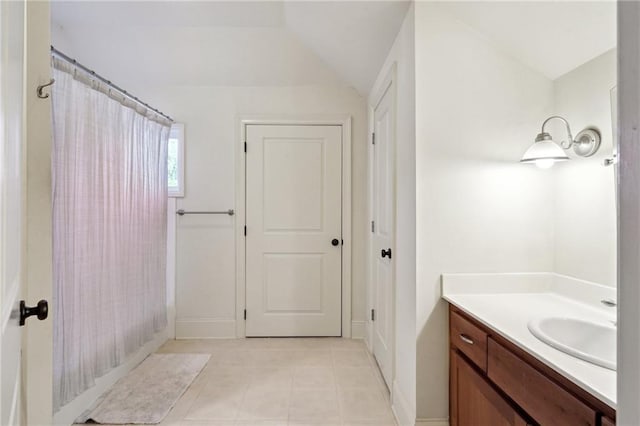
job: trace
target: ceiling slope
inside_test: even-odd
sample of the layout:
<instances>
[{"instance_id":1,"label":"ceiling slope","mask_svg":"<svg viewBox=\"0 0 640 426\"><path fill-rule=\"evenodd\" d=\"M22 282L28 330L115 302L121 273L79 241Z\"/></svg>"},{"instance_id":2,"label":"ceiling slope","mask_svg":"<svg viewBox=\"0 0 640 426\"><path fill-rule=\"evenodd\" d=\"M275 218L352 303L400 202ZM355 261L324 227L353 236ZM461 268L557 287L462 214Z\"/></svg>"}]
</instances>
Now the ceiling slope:
<instances>
[{"instance_id":1,"label":"ceiling slope","mask_svg":"<svg viewBox=\"0 0 640 426\"><path fill-rule=\"evenodd\" d=\"M153 85L216 86L347 86L344 81L312 51L284 27L281 2L203 2L169 1L132 2L100 1L96 2L54 1L52 5L52 41L57 48L105 76L126 86Z\"/></svg>"},{"instance_id":2,"label":"ceiling slope","mask_svg":"<svg viewBox=\"0 0 640 426\"><path fill-rule=\"evenodd\" d=\"M231 86L337 85L354 87L361 95L366 96L400 27L409 3L405 1L264 1L260 2L226 1L195 2L189 1L52 1L53 42L56 47L117 81L149 84Z\"/></svg>"},{"instance_id":3,"label":"ceiling slope","mask_svg":"<svg viewBox=\"0 0 640 426\"><path fill-rule=\"evenodd\" d=\"M225 86L272 85L331 85L352 86L363 96L367 95L399 30L410 3L406 1L298 1L77 1L52 0L53 44L99 71L119 81L136 80L160 84ZM486 37L506 53L552 80L616 46L616 2L610 1L451 1L438 2L445 10Z\"/></svg>"},{"instance_id":4,"label":"ceiling slope","mask_svg":"<svg viewBox=\"0 0 640 426\"><path fill-rule=\"evenodd\" d=\"M408 1L338 1L318 2L293 1L284 3L284 16L285 26L297 36L302 42L308 46L346 81L353 85L362 96L367 95L390 49L401 26L409 5Z\"/></svg>"},{"instance_id":5,"label":"ceiling slope","mask_svg":"<svg viewBox=\"0 0 640 426\"><path fill-rule=\"evenodd\" d=\"M611 0L599 1L444 1L440 3L444 9L457 18L484 35L508 54L553 80L611 49L616 47L616 2Z\"/></svg>"},{"instance_id":6,"label":"ceiling slope","mask_svg":"<svg viewBox=\"0 0 640 426\"><path fill-rule=\"evenodd\" d=\"M151 26L160 27L183 26L218 27L281 27L283 23L283 5L281 1L211 1L165 0L138 1L130 0L51 0L52 19L55 23L66 26L79 25L102 26L106 25L119 26Z\"/></svg>"},{"instance_id":7,"label":"ceiling slope","mask_svg":"<svg viewBox=\"0 0 640 426\"><path fill-rule=\"evenodd\" d=\"M298 86L317 85L346 86L335 72L290 33L281 28L177 27L140 27L136 26L102 27L71 26L54 32L53 42L54 46L80 62L115 81L135 87L139 85L224 86Z\"/></svg>"}]
</instances>

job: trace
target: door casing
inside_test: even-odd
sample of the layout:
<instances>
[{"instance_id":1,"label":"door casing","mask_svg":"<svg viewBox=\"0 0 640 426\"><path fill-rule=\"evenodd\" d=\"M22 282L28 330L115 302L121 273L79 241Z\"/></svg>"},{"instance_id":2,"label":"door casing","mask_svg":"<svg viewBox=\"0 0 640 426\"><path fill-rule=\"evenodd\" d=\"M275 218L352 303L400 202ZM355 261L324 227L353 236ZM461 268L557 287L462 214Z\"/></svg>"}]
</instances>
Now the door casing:
<instances>
[{"instance_id":1,"label":"door casing","mask_svg":"<svg viewBox=\"0 0 640 426\"><path fill-rule=\"evenodd\" d=\"M48 1L26 1L27 20L25 100L26 104L26 157L26 251L24 275L26 287L25 299L32 305L41 299L48 300L51 309L53 294L52 238L53 232L52 219L51 160L52 144L51 97L42 100L36 96L35 87L51 80L50 50L50 5ZM42 425L53 424L53 324L55 313L50 309L48 319L44 321L31 320L25 328L23 336L25 348L22 358L23 366L23 395L26 406L26 424Z\"/></svg>"},{"instance_id":2,"label":"door casing","mask_svg":"<svg viewBox=\"0 0 640 426\"><path fill-rule=\"evenodd\" d=\"M246 306L246 240L244 234L244 227L246 223L246 159L244 149L246 130L247 125L305 125L314 126L328 125L341 126L342 130L342 237L343 241L342 252L342 290L341 325L343 338L352 338L352 320L351 305L352 293L351 270L352 234L351 213L352 209L351 194L351 115L332 115L290 116L284 115L279 117L250 115L239 117L237 126L238 132L236 148L236 217L235 221L236 249L236 337L241 338L246 337L244 314Z\"/></svg>"}]
</instances>

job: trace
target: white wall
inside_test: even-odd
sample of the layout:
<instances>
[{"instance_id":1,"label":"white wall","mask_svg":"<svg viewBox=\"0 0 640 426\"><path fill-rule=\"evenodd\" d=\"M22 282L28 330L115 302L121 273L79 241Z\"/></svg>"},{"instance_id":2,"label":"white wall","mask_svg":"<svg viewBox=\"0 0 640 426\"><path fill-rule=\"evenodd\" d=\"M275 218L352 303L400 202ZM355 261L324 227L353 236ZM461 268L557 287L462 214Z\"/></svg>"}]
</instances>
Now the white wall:
<instances>
[{"instance_id":1,"label":"white wall","mask_svg":"<svg viewBox=\"0 0 640 426\"><path fill-rule=\"evenodd\" d=\"M352 116L353 152L353 203L352 312L353 320L362 322L365 318L365 272L366 252L365 241L367 228L366 211L366 101L352 89L337 87L200 87L175 86L139 89L152 104L162 105L179 122L185 123L186 165L186 184L185 197L177 200L177 208L188 210L226 210L235 206L235 148L239 142L239 116L248 114L297 116L307 114L348 114ZM186 216L177 218L176 337L235 337L236 323L235 243L234 222L238 217L220 216Z\"/></svg>"},{"instance_id":2,"label":"white wall","mask_svg":"<svg viewBox=\"0 0 640 426\"><path fill-rule=\"evenodd\" d=\"M396 105L397 109L396 126L396 203L395 280L396 291L395 298L395 375L392 387L392 398L393 408L401 424L409 424L407 419L415 420L416 374L415 303L416 239L415 226L416 222L415 161L415 94L414 7L410 6L401 28L372 89L369 99L370 109L374 106L376 95L393 65L396 64ZM368 319L368 329L371 330L371 323ZM372 125L372 113L370 119Z\"/></svg>"},{"instance_id":3,"label":"white wall","mask_svg":"<svg viewBox=\"0 0 640 426\"><path fill-rule=\"evenodd\" d=\"M532 272L553 270L553 181L550 173L517 163L543 120L553 112L553 83L500 51L480 34L444 13L437 4L417 2L416 7L416 252L417 258L416 287L417 329L417 417L444 421L448 416L448 361L447 306L440 298L440 274L448 272Z\"/></svg>"},{"instance_id":4,"label":"white wall","mask_svg":"<svg viewBox=\"0 0 640 426\"><path fill-rule=\"evenodd\" d=\"M568 120L574 135L587 126L599 128L602 138L602 144L598 153L592 157L557 164L553 170L553 185L555 192L554 218L555 240L555 272L615 287L617 255L614 167L603 167L603 159L612 156L612 125L610 91L616 84L616 50L613 49L568 73L554 81L555 112ZM554 134L566 141L566 134L563 126L554 128ZM574 158L573 151L569 149L568 154Z\"/></svg>"}]
</instances>

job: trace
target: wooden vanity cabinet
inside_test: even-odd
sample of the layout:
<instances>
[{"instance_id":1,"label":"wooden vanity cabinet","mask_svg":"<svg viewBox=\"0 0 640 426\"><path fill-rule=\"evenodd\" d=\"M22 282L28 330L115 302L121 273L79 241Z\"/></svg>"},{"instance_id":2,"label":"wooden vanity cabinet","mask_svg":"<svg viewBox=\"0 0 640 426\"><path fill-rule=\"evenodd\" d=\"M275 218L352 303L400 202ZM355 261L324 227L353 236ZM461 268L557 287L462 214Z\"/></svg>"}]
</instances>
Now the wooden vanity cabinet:
<instances>
[{"instance_id":1,"label":"wooden vanity cabinet","mask_svg":"<svg viewBox=\"0 0 640 426\"><path fill-rule=\"evenodd\" d=\"M524 426L529 424L525 418L505 399L499 393L471 364L456 351L451 350L451 392L452 396L451 426L459 425Z\"/></svg>"},{"instance_id":2,"label":"wooden vanity cabinet","mask_svg":"<svg viewBox=\"0 0 640 426\"><path fill-rule=\"evenodd\" d=\"M564 426L580 425L589 426L615 426L615 410L574 384L492 330L474 320L450 304L450 414L451 426L537 425Z\"/></svg>"}]
</instances>

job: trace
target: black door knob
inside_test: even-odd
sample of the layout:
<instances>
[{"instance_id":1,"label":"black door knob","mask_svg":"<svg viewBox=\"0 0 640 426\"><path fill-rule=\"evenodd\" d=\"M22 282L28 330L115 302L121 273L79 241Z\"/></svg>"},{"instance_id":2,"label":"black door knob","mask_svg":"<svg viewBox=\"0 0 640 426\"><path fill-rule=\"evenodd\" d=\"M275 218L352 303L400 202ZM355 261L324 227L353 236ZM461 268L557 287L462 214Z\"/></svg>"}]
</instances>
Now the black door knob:
<instances>
[{"instance_id":1,"label":"black door knob","mask_svg":"<svg viewBox=\"0 0 640 426\"><path fill-rule=\"evenodd\" d=\"M392 258L392 252L391 248L389 248L386 250L382 249L381 252L381 254L382 258L387 257L390 259Z\"/></svg>"},{"instance_id":2,"label":"black door knob","mask_svg":"<svg viewBox=\"0 0 640 426\"><path fill-rule=\"evenodd\" d=\"M334 246L338 246L340 242L339 240L334 238L331 242L332 245Z\"/></svg>"},{"instance_id":3,"label":"black door knob","mask_svg":"<svg viewBox=\"0 0 640 426\"><path fill-rule=\"evenodd\" d=\"M39 320L45 320L48 316L48 302L45 300L40 300L35 307L27 307L25 302L23 299L20 303L20 314L19 325L24 326L27 318L31 316L36 315Z\"/></svg>"}]
</instances>

